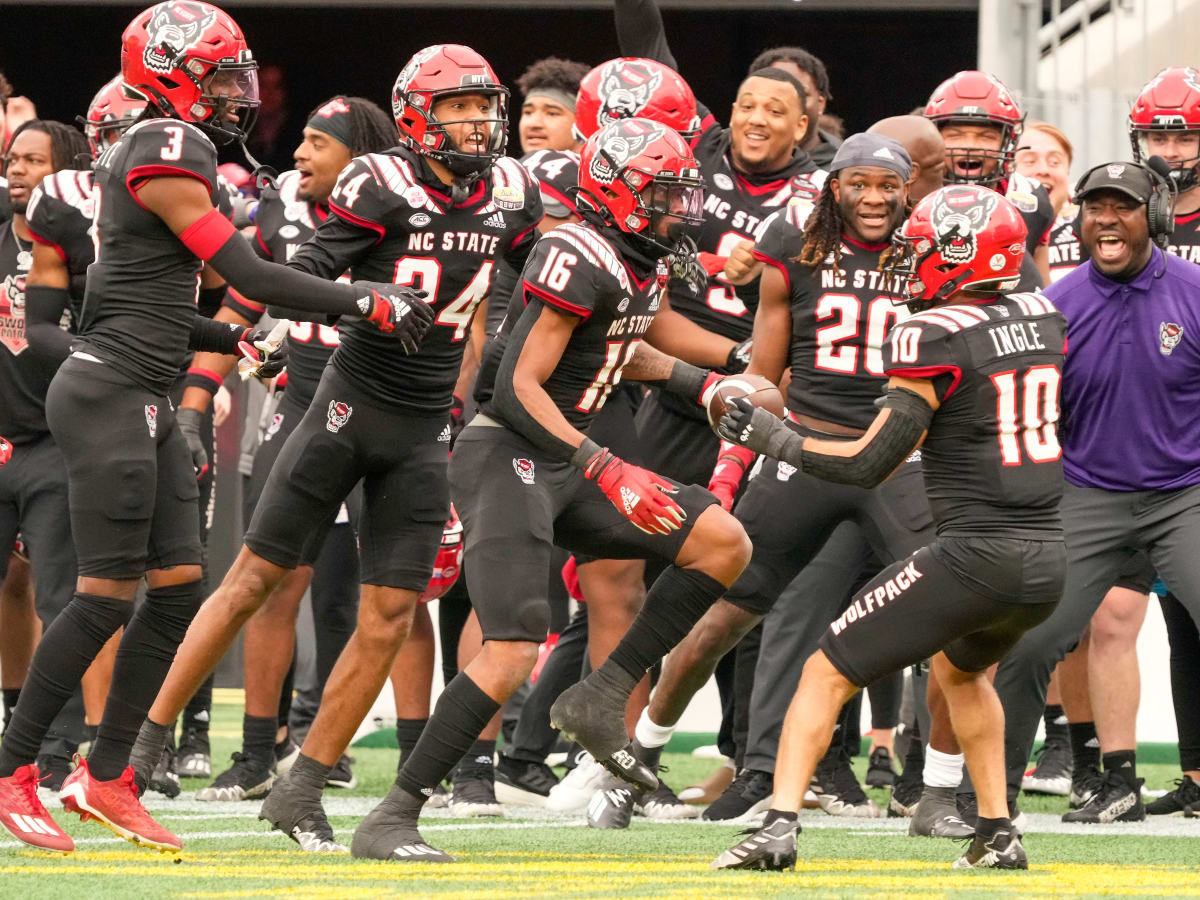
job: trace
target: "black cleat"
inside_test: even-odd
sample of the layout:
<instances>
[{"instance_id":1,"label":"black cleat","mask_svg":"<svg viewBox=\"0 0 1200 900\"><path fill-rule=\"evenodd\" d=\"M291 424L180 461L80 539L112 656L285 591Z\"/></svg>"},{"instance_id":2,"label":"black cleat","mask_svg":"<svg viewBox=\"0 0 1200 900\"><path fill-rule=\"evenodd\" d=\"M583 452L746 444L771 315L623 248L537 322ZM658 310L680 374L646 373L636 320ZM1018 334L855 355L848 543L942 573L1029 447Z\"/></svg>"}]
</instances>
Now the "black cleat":
<instances>
[{"instance_id":1,"label":"black cleat","mask_svg":"<svg viewBox=\"0 0 1200 900\"><path fill-rule=\"evenodd\" d=\"M1180 816L1191 817L1195 816L1200 805L1200 785L1185 774L1181 779L1175 781L1176 788L1146 805L1146 813L1150 815ZM1189 816L1189 807L1192 811Z\"/></svg>"},{"instance_id":2,"label":"black cleat","mask_svg":"<svg viewBox=\"0 0 1200 900\"><path fill-rule=\"evenodd\" d=\"M820 760L808 788L817 796L820 807L830 815L838 817L877 818L883 814L871 799L867 797L853 772L848 755L843 750L830 757Z\"/></svg>"},{"instance_id":3,"label":"black cleat","mask_svg":"<svg viewBox=\"0 0 1200 900\"><path fill-rule=\"evenodd\" d=\"M1069 807L1073 810L1082 808L1103 785L1104 777L1098 768L1092 765L1088 765L1074 772L1069 795Z\"/></svg>"},{"instance_id":4,"label":"black cleat","mask_svg":"<svg viewBox=\"0 0 1200 900\"><path fill-rule=\"evenodd\" d=\"M234 765L217 776L213 783L197 792L196 800L206 802L221 802L246 800L259 798L267 795L275 781L269 761L240 752L234 752L231 757Z\"/></svg>"},{"instance_id":5,"label":"black cleat","mask_svg":"<svg viewBox=\"0 0 1200 900\"><path fill-rule=\"evenodd\" d=\"M262 806L258 819L267 821L276 829L289 836L307 853L347 853L347 848L336 841L334 834L319 799L304 798L288 778L284 777L276 781Z\"/></svg>"},{"instance_id":6,"label":"black cleat","mask_svg":"<svg viewBox=\"0 0 1200 900\"><path fill-rule=\"evenodd\" d=\"M550 714L551 725L560 731L566 739L577 741L604 768L613 775L641 789L652 791L658 787L658 779L652 770L637 759L625 728L624 717L627 698L616 691L606 690L596 679L594 674L563 692L551 707Z\"/></svg>"},{"instance_id":7,"label":"black cleat","mask_svg":"<svg viewBox=\"0 0 1200 900\"><path fill-rule=\"evenodd\" d=\"M543 805L551 790L559 780L551 768L543 762L516 760L501 754L495 766L495 782L497 797L501 802Z\"/></svg>"},{"instance_id":8,"label":"black cleat","mask_svg":"<svg viewBox=\"0 0 1200 900\"><path fill-rule=\"evenodd\" d=\"M354 858L385 860L397 862L454 862L455 858L425 842L418 829L417 822L420 808L416 801L405 804L396 800L397 789L393 788L392 792L363 819L354 834L351 846L351 854ZM407 798L406 794L399 792L401 797ZM406 805L412 805L412 809L405 809Z\"/></svg>"},{"instance_id":9,"label":"black cleat","mask_svg":"<svg viewBox=\"0 0 1200 900\"><path fill-rule=\"evenodd\" d=\"M966 824L960 815L956 802L956 787L934 787L926 786L915 813L910 821L908 830L909 836L924 836L956 839L961 840L971 838L974 834L974 828Z\"/></svg>"},{"instance_id":10,"label":"black cleat","mask_svg":"<svg viewBox=\"0 0 1200 900\"><path fill-rule=\"evenodd\" d=\"M175 770L174 755L170 747L164 747L158 763L155 767L147 785L147 790L158 792L169 798L174 798L178 796L181 790L179 777Z\"/></svg>"},{"instance_id":11,"label":"black cleat","mask_svg":"<svg viewBox=\"0 0 1200 900\"><path fill-rule=\"evenodd\" d=\"M1028 861L1025 851L1015 830L1001 828L987 840L976 833L964 855L953 863L953 868L1028 869Z\"/></svg>"},{"instance_id":12,"label":"black cleat","mask_svg":"<svg viewBox=\"0 0 1200 900\"><path fill-rule=\"evenodd\" d=\"M920 774L912 775L906 770L899 777L892 789L887 810L887 817L912 817L916 813L924 788L923 781Z\"/></svg>"},{"instance_id":13,"label":"black cleat","mask_svg":"<svg viewBox=\"0 0 1200 900\"><path fill-rule=\"evenodd\" d=\"M327 777L326 786L341 789L353 789L357 784L357 780L351 768L354 759L346 754L342 754L338 761L334 764Z\"/></svg>"},{"instance_id":14,"label":"black cleat","mask_svg":"<svg viewBox=\"0 0 1200 900\"><path fill-rule=\"evenodd\" d=\"M635 803L641 793L614 776L610 775L592 797L587 808L587 823L589 827L599 829L623 829L629 827L634 809Z\"/></svg>"},{"instance_id":15,"label":"black cleat","mask_svg":"<svg viewBox=\"0 0 1200 900\"><path fill-rule=\"evenodd\" d=\"M772 773L746 768L742 768L727 789L703 812L703 819L713 821L727 821L733 823L747 823L757 818L769 808L773 797L773 777Z\"/></svg>"},{"instance_id":16,"label":"black cleat","mask_svg":"<svg viewBox=\"0 0 1200 900\"><path fill-rule=\"evenodd\" d=\"M1072 782L1073 756L1069 740L1052 735L1047 737L1043 745L1038 752L1036 766L1022 777L1022 790L1029 793L1069 796Z\"/></svg>"},{"instance_id":17,"label":"black cleat","mask_svg":"<svg viewBox=\"0 0 1200 900\"><path fill-rule=\"evenodd\" d=\"M800 830L799 823L778 819L772 823L757 830L748 829L740 833L748 836L724 852L710 866L714 869L740 869L781 871L794 869L796 860L796 837Z\"/></svg>"},{"instance_id":18,"label":"black cleat","mask_svg":"<svg viewBox=\"0 0 1200 900\"><path fill-rule=\"evenodd\" d=\"M1110 772L1105 774L1103 782L1100 787L1083 806L1062 816L1062 821L1069 823L1098 824L1143 821L1146 816L1146 810L1142 800L1140 791L1142 780L1138 779L1136 786L1130 787L1122 778Z\"/></svg>"},{"instance_id":19,"label":"black cleat","mask_svg":"<svg viewBox=\"0 0 1200 900\"><path fill-rule=\"evenodd\" d=\"M872 751L869 758L869 765L864 782L869 786L880 788L894 786L897 776L892 763L892 756L886 747L879 746Z\"/></svg>"},{"instance_id":20,"label":"black cleat","mask_svg":"<svg viewBox=\"0 0 1200 900\"><path fill-rule=\"evenodd\" d=\"M210 778L212 769L210 741L208 732L190 728L184 730L175 754L175 767L180 776L192 778Z\"/></svg>"}]
</instances>

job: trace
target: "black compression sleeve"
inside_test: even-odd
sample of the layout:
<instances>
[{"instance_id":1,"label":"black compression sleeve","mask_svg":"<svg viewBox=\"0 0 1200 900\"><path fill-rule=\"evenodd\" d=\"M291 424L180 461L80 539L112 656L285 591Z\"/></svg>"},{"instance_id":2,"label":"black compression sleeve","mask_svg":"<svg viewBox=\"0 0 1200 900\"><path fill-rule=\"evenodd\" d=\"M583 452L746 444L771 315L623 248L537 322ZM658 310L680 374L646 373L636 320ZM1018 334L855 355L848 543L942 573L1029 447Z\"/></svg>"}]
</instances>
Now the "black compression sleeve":
<instances>
[{"instance_id":1,"label":"black compression sleeve","mask_svg":"<svg viewBox=\"0 0 1200 900\"><path fill-rule=\"evenodd\" d=\"M526 408L516 393L513 381L517 362L534 324L544 309L550 309L553 314L565 315L533 299L517 323L508 323L512 329L496 375L491 401L499 415L506 424L552 458L564 462L570 461L577 449L547 430Z\"/></svg>"},{"instance_id":2,"label":"black compression sleeve","mask_svg":"<svg viewBox=\"0 0 1200 900\"><path fill-rule=\"evenodd\" d=\"M60 327L63 313L69 306L70 295L68 289L42 285L29 285L25 292L26 307L25 316L29 347L35 356L55 368L69 356L72 335Z\"/></svg>"},{"instance_id":3,"label":"black compression sleeve","mask_svg":"<svg viewBox=\"0 0 1200 900\"><path fill-rule=\"evenodd\" d=\"M653 59L678 71L678 65L669 47L660 11L655 0L615 0L615 18L619 49L622 56L632 56Z\"/></svg>"},{"instance_id":4,"label":"black compression sleeve","mask_svg":"<svg viewBox=\"0 0 1200 900\"><path fill-rule=\"evenodd\" d=\"M798 435L790 435L794 440L780 458L823 480L870 488L882 483L912 452L919 444L933 417L933 410L922 397L903 388L891 388L883 408L891 412L880 429L855 456L847 457L823 454L804 450Z\"/></svg>"},{"instance_id":5,"label":"black compression sleeve","mask_svg":"<svg viewBox=\"0 0 1200 900\"><path fill-rule=\"evenodd\" d=\"M332 282L308 275L289 267L265 261L259 258L240 234L234 233L208 260L217 272L240 293L261 303L285 305L294 309L343 315L362 315L357 302L359 292L349 284Z\"/></svg>"},{"instance_id":6,"label":"black compression sleeve","mask_svg":"<svg viewBox=\"0 0 1200 900\"><path fill-rule=\"evenodd\" d=\"M669 375L663 386L666 390L694 402L699 402L702 389L710 371L684 362L676 359Z\"/></svg>"},{"instance_id":7,"label":"black compression sleeve","mask_svg":"<svg viewBox=\"0 0 1200 900\"><path fill-rule=\"evenodd\" d=\"M197 302L197 309L200 315L211 319L221 307L225 298L228 286L224 284L218 287L207 288L201 287L198 293Z\"/></svg>"},{"instance_id":8,"label":"black compression sleeve","mask_svg":"<svg viewBox=\"0 0 1200 900\"><path fill-rule=\"evenodd\" d=\"M504 260L497 260L495 271L487 298L486 322L484 324L486 337L489 339L495 336L507 314L514 291L517 287L520 277L520 270L513 267Z\"/></svg>"},{"instance_id":9,"label":"black compression sleeve","mask_svg":"<svg viewBox=\"0 0 1200 900\"><path fill-rule=\"evenodd\" d=\"M189 338L189 349L205 352L212 352L231 355L237 354L237 343L242 340L248 330L245 326L213 320L197 314L193 321L192 328Z\"/></svg>"}]
</instances>

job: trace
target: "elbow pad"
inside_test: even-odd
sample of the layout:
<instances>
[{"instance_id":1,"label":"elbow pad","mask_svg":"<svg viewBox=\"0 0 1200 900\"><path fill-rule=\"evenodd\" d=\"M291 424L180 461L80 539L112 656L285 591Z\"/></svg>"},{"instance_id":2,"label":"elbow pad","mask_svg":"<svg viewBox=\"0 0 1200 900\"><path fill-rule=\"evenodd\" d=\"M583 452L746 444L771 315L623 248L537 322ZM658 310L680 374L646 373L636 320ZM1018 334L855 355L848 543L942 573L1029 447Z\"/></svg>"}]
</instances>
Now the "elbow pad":
<instances>
[{"instance_id":1,"label":"elbow pad","mask_svg":"<svg viewBox=\"0 0 1200 900\"><path fill-rule=\"evenodd\" d=\"M800 469L824 480L870 488L882 483L907 457L918 444L922 435L928 428L934 412L922 397L903 388L892 388L888 393L884 408L892 411L879 430L868 443L853 458L816 453L802 449L800 455Z\"/></svg>"}]
</instances>

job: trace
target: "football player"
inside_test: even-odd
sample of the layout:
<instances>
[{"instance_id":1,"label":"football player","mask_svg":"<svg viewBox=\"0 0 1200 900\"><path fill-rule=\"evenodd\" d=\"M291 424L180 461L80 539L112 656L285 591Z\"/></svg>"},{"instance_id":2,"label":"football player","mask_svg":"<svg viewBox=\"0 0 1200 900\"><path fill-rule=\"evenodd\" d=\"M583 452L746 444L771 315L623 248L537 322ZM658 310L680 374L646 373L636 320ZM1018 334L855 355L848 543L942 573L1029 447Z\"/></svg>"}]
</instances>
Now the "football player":
<instances>
[{"instance_id":1,"label":"football player","mask_svg":"<svg viewBox=\"0 0 1200 900\"><path fill-rule=\"evenodd\" d=\"M946 148L947 183L984 185L1005 194L1025 219L1028 231L1027 248L1030 260L1023 275L1022 289L1032 289L1048 282L1049 276L1047 244L1055 216L1048 191L1031 178L1015 173L1014 159L1024 120L1024 113L1007 87L992 74L966 69L950 77L935 89L923 112L940 129Z\"/></svg>"},{"instance_id":2,"label":"football player","mask_svg":"<svg viewBox=\"0 0 1200 900\"><path fill-rule=\"evenodd\" d=\"M135 798L161 757L167 730L164 724L139 784L127 764L136 733L201 599L201 555L194 460L167 396L189 348L236 353L241 342L263 363L268 353L253 348L265 335L197 315L196 296L203 262L210 262L209 283L224 279L247 295L316 312L364 316L383 339L415 348L433 313L410 289L375 283L335 284L259 260L217 208L216 145L241 142L257 104L254 60L237 23L211 4L178 0L153 6L136 16L122 36L122 74L126 87L148 100L148 114L96 161L96 260L89 269L79 336L51 384L46 403L46 418L65 460L70 484L70 517L80 573L74 598L42 638L15 718L0 747L0 777L6 784L4 812L51 821L34 793L14 793L13 784L33 776L32 759L51 721L104 643L125 625L106 709L92 750L63 784L64 805L143 845L177 850L179 841L147 816ZM148 583L145 601L134 610L134 599L143 575ZM47 825L38 838L63 839L57 826ZM199 684L199 678L167 721L171 723Z\"/></svg>"},{"instance_id":3,"label":"football player","mask_svg":"<svg viewBox=\"0 0 1200 900\"><path fill-rule=\"evenodd\" d=\"M304 557L309 542L357 482L364 480L364 507L360 525L361 594L356 629L328 679L320 710L289 773L273 785L260 814L308 851L339 851L320 803L325 782L382 687L430 577L450 508L445 473L450 435L448 415L475 307L486 293L498 259L520 268L533 242L542 211L535 181L519 163L503 156L507 135L507 93L484 58L466 46L448 44L422 48L401 71L393 90L393 110L403 143L387 153L361 155L342 171L329 201L331 214L284 268L336 278L349 268L354 276L394 279L409 316L428 314L408 345L379 333L372 323L342 322L338 345L303 419L288 439L267 480L237 560L218 589L203 606L146 721L131 760L140 773L187 696L217 664L240 629L276 586ZM303 310L299 302L238 290L288 310Z\"/></svg>"},{"instance_id":4,"label":"football player","mask_svg":"<svg viewBox=\"0 0 1200 900\"><path fill-rule=\"evenodd\" d=\"M0 479L0 581L6 577L15 540L23 532L35 585L35 611L46 629L69 604L74 591L75 557L67 511L67 474L60 451L46 423L45 398L54 369L31 348L26 309L27 284L35 243L28 219L36 207L37 184L47 175L74 166L77 155L86 155L86 144L78 130L64 123L32 119L17 128L3 160L13 206L13 217L0 225L0 429L19 451L16 462L5 468ZM70 770L70 758L84 738L84 712L77 693L72 691L70 704L59 714L53 733L42 739L37 769L60 784Z\"/></svg>"},{"instance_id":5,"label":"football player","mask_svg":"<svg viewBox=\"0 0 1200 900\"><path fill-rule=\"evenodd\" d=\"M396 144L396 125L386 113L367 99L338 95L312 110L294 155L296 166L262 191L257 210L252 246L262 258L285 263L330 214L329 199L341 171L357 156L384 151ZM243 745L232 766L196 795L201 801L240 800L265 796L276 776L276 746L287 738L278 731L286 726L291 691L281 700L281 691L290 666L301 597L313 581L313 567L324 546L324 524L306 549L297 568L280 582L260 611L247 622L244 652L245 713L243 719ZM256 453L243 501L243 521L249 523L280 449L308 410L324 369L338 344L338 327L323 322L295 321L288 330L286 391ZM212 397L234 365L234 358L215 354L198 354L192 365L180 409L207 412ZM312 605L320 620L317 627L318 677L321 684L353 628L353 610L330 609L319 594ZM249 324L258 323L266 308L232 291L225 304ZM355 577L357 560L329 559L335 581ZM334 596L358 591L355 581ZM345 784L353 774L342 773ZM333 546L347 548L345 540Z\"/></svg>"},{"instance_id":6,"label":"football player","mask_svg":"<svg viewBox=\"0 0 1200 900\"><path fill-rule=\"evenodd\" d=\"M553 545L605 557L662 555L669 563L622 645L597 671L601 683L616 687L564 705L565 693L552 708L551 721L592 749L600 763L654 786L657 779L626 752L624 713L626 696L676 638L679 622L704 610L742 570L751 551L741 527L699 486L685 487L625 461L587 437L588 425L620 378L660 382L695 404L716 376L650 349L643 339L659 303L658 260L677 249L682 227L700 224L703 190L694 157L678 133L646 118L614 122L588 140L581 157L579 206L586 223L564 225L541 238L526 264L500 334L488 346L476 393L482 409L458 440L451 466L451 485L465 529L466 575L485 641L483 650L441 694L429 723L387 797L359 824L351 849L355 857L411 861L449 861L453 858L423 842L416 823L426 798L533 667L548 624L546 577Z\"/></svg>"},{"instance_id":7,"label":"football player","mask_svg":"<svg viewBox=\"0 0 1200 900\"><path fill-rule=\"evenodd\" d=\"M1045 620L1057 605L1066 570L1059 502L1063 491L1062 456L1056 432L1066 321L1041 294L1006 294L1018 281L1026 228L1015 206L978 184L943 188L920 203L901 230L883 272L902 280L901 298L916 314L892 329L882 349L881 367L890 380L884 406L865 434L850 442L803 436L743 400L733 400L719 426L723 435L822 480L867 487L884 481L917 447L922 450L925 485L937 524L937 537L928 545L880 572L831 625L807 663L783 727L773 803L761 828L716 858L715 868L794 868L800 803L842 701L881 675L930 657L979 791L979 810L973 840L954 867L1027 869L1027 857L1008 815L1004 775L1003 713L986 673L1028 629Z\"/></svg>"}]
</instances>

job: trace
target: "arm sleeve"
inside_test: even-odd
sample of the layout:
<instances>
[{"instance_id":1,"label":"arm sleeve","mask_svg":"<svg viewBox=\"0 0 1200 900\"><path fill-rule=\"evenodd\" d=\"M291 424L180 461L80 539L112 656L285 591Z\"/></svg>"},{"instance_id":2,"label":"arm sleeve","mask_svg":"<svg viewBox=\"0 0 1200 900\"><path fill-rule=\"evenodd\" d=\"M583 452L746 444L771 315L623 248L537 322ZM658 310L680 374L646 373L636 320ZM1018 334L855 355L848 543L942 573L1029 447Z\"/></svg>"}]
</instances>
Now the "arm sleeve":
<instances>
[{"instance_id":1,"label":"arm sleeve","mask_svg":"<svg viewBox=\"0 0 1200 900\"><path fill-rule=\"evenodd\" d=\"M514 268L504 260L497 260L495 273L489 291L487 301L487 316L485 324L485 334L488 339L493 338L499 331L509 311L511 302L520 282L520 271Z\"/></svg>"},{"instance_id":2,"label":"arm sleeve","mask_svg":"<svg viewBox=\"0 0 1200 900\"><path fill-rule=\"evenodd\" d=\"M248 330L245 326L217 321L197 314L193 321L191 332L189 336L189 349L205 352L211 352L232 355L237 353L237 343L244 338Z\"/></svg>"},{"instance_id":3,"label":"arm sleeve","mask_svg":"<svg viewBox=\"0 0 1200 900\"><path fill-rule=\"evenodd\" d=\"M197 299L197 310L203 317L212 318L223 305L227 292L228 285L221 285L220 287L200 288Z\"/></svg>"},{"instance_id":4,"label":"arm sleeve","mask_svg":"<svg viewBox=\"0 0 1200 900\"><path fill-rule=\"evenodd\" d=\"M656 0L615 0L615 18L619 49L622 56L633 56L653 59L678 71L678 65L669 47L661 15Z\"/></svg>"},{"instance_id":5,"label":"arm sleeve","mask_svg":"<svg viewBox=\"0 0 1200 900\"><path fill-rule=\"evenodd\" d=\"M919 314L893 327L882 347L884 373L889 376L930 379L940 402L944 402L954 393L962 379L963 366L957 357L953 336L958 330L957 324L934 309Z\"/></svg>"},{"instance_id":6,"label":"arm sleeve","mask_svg":"<svg viewBox=\"0 0 1200 900\"><path fill-rule=\"evenodd\" d=\"M800 205L790 206L773 213L766 219L756 234L756 241L752 252L755 259L780 270L790 287L793 277L793 270L798 265L792 261L801 251L804 241L802 226L804 220L807 216L807 209Z\"/></svg>"},{"instance_id":7,"label":"arm sleeve","mask_svg":"<svg viewBox=\"0 0 1200 900\"><path fill-rule=\"evenodd\" d=\"M30 350L55 370L69 355L72 335L60 327L64 310L68 309L70 297L68 289L43 285L32 285L27 287L25 292L26 308L25 312L27 336Z\"/></svg>"}]
</instances>

